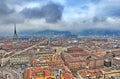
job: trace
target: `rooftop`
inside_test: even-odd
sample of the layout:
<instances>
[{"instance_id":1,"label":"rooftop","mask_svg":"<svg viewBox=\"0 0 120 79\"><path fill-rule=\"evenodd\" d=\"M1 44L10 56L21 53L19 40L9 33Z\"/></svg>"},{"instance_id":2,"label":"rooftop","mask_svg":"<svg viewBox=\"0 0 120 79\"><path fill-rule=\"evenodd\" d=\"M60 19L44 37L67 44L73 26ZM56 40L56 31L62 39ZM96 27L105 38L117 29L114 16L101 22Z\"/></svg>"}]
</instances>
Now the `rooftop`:
<instances>
[{"instance_id":1,"label":"rooftop","mask_svg":"<svg viewBox=\"0 0 120 79\"><path fill-rule=\"evenodd\" d=\"M101 71L96 69L97 70L79 70L78 73L81 77L86 78L88 77L89 74L89 77L93 77L102 75L102 72Z\"/></svg>"}]
</instances>

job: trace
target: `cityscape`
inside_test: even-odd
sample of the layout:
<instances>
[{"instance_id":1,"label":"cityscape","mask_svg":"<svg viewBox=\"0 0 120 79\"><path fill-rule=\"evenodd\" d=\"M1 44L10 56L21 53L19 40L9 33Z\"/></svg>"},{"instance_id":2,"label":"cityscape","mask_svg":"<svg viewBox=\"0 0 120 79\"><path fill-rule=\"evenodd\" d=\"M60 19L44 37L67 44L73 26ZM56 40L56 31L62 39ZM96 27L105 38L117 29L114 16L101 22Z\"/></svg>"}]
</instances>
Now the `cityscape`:
<instances>
[{"instance_id":1,"label":"cityscape","mask_svg":"<svg viewBox=\"0 0 120 79\"><path fill-rule=\"evenodd\" d=\"M78 36L76 35L67 37L62 33L57 36L53 34L50 33L49 35L44 34L41 36L20 37L19 37L16 30L16 25L14 25L14 33L12 37L1 38L0 41L1 42L0 49L0 79L119 79L120 77L120 38L106 37L103 38L95 36L91 37L85 36Z\"/></svg>"},{"instance_id":2,"label":"cityscape","mask_svg":"<svg viewBox=\"0 0 120 79\"><path fill-rule=\"evenodd\" d=\"M120 12L119 14L120 6L119 7L120 0L88 0L84 1L80 0L0 0L0 58L0 79L120 79L120 28L119 30L120 24ZM99 9L99 11L96 10Z\"/></svg>"}]
</instances>

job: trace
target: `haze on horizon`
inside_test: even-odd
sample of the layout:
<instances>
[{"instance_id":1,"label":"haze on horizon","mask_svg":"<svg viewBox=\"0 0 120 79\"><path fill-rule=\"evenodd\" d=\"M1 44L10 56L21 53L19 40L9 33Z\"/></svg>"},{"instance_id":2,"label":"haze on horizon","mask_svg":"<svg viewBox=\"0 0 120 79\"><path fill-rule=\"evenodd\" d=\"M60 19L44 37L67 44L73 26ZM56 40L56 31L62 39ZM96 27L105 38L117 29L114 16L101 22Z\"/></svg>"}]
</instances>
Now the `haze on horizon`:
<instances>
[{"instance_id":1,"label":"haze on horizon","mask_svg":"<svg viewBox=\"0 0 120 79\"><path fill-rule=\"evenodd\" d=\"M77 32L84 29L96 28L101 29L99 28L108 29L116 29L120 30L120 4L120 0L0 0L0 34L11 33L13 32L13 24L17 23L17 29L18 31L33 30L43 30L47 29L58 30L66 30L75 32L75 31Z\"/></svg>"}]
</instances>

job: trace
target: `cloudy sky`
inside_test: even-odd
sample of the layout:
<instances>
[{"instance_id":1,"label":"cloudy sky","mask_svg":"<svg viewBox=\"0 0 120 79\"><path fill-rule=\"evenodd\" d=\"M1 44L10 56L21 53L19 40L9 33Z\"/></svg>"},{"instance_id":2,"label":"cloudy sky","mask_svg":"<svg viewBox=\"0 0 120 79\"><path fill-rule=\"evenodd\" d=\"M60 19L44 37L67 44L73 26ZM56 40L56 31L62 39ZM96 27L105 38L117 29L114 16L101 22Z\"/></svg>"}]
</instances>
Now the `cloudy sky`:
<instances>
[{"instance_id":1,"label":"cloudy sky","mask_svg":"<svg viewBox=\"0 0 120 79\"><path fill-rule=\"evenodd\" d=\"M6 33L12 33L14 27L12 26L15 24L17 24L17 31L34 30L43 30L47 29L58 30L64 30L75 31L77 32L84 29L94 28L98 28L98 29L102 28L109 29L119 29L120 31L120 4L120 0L0 0L0 34Z\"/></svg>"}]
</instances>

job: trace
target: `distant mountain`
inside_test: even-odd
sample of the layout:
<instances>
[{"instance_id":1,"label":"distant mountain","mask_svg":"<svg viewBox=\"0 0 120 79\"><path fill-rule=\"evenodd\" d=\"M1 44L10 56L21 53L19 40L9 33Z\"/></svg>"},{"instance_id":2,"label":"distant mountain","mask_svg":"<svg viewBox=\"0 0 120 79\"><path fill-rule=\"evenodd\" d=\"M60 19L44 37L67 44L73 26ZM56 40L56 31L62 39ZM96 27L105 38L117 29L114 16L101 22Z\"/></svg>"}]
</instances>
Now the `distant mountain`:
<instances>
[{"instance_id":1,"label":"distant mountain","mask_svg":"<svg viewBox=\"0 0 120 79\"><path fill-rule=\"evenodd\" d=\"M48 36L57 35L55 36L59 35L57 36L63 36L68 37L72 36L71 32L67 31L63 31L51 30L46 30L40 31L36 31L30 30L32 31L25 31L18 33L21 35L37 35L44 36Z\"/></svg>"},{"instance_id":2,"label":"distant mountain","mask_svg":"<svg viewBox=\"0 0 120 79\"><path fill-rule=\"evenodd\" d=\"M46 36L50 36L54 35L59 36L74 37L76 37L76 35L71 33L70 31L64 31L50 30L37 31L31 30L27 30L29 31L23 31L18 34L23 35L35 35ZM119 36L120 38L120 30L114 30L110 29L112 30L104 29L87 29L85 30L80 31L76 34L78 35L87 36L96 36L94 35L101 36Z\"/></svg>"},{"instance_id":3,"label":"distant mountain","mask_svg":"<svg viewBox=\"0 0 120 79\"><path fill-rule=\"evenodd\" d=\"M42 31L39 31L35 33L38 34L45 34L49 35L53 34L53 35L66 34L71 34L71 32L67 31L62 31L50 30L46 30Z\"/></svg>"},{"instance_id":4,"label":"distant mountain","mask_svg":"<svg viewBox=\"0 0 120 79\"><path fill-rule=\"evenodd\" d=\"M79 32L80 35L87 36L93 35L102 36L120 36L120 30L115 30L109 29L111 30L105 29L86 29L88 30L83 30Z\"/></svg>"}]
</instances>

